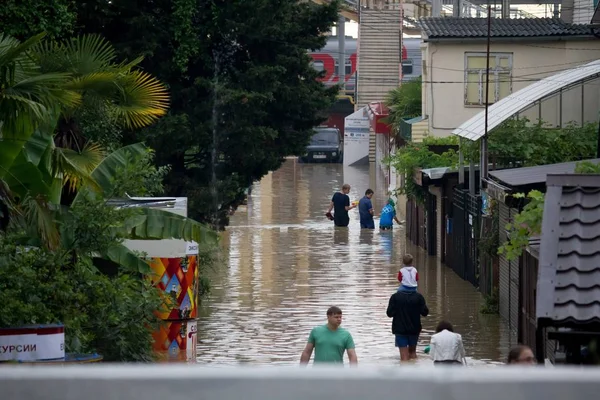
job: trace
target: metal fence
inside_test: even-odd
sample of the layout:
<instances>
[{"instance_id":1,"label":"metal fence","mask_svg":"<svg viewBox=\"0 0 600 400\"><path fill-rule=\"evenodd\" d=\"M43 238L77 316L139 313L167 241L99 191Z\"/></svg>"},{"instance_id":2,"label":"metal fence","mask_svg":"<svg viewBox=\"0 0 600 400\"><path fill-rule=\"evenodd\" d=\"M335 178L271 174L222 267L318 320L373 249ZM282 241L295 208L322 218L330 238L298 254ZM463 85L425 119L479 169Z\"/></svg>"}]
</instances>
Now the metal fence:
<instances>
[{"instance_id":1,"label":"metal fence","mask_svg":"<svg viewBox=\"0 0 600 400\"><path fill-rule=\"evenodd\" d=\"M451 248L446 259L447 265L453 269L461 278L470 282L475 286L478 286L479 272L478 253L479 228L481 221L481 202L480 197L471 195L467 190L455 188L453 193L452 216L452 231L449 235Z\"/></svg>"}]
</instances>

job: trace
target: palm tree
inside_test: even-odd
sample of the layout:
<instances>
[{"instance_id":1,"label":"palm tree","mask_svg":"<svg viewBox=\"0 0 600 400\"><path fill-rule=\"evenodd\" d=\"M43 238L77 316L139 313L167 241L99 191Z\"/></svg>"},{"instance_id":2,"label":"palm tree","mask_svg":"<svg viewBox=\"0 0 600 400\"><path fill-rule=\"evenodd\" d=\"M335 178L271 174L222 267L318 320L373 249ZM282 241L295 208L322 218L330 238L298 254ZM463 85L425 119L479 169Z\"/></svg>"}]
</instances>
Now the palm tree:
<instances>
[{"instance_id":1,"label":"palm tree","mask_svg":"<svg viewBox=\"0 0 600 400\"><path fill-rule=\"evenodd\" d=\"M388 107L390 111L386 122L392 127L398 138L400 138L399 134L401 122L406 119L417 117L421 115L421 104L422 100L421 96L422 84L421 76L403 84L399 87L388 92L385 103Z\"/></svg>"},{"instance_id":2,"label":"palm tree","mask_svg":"<svg viewBox=\"0 0 600 400\"><path fill-rule=\"evenodd\" d=\"M32 55L32 49L40 44L45 34L36 35L22 43L11 37L0 33L0 181L6 176L12 164L24 145L35 130L41 127L54 127L61 108L74 108L81 102L81 94L67 86L71 79L70 73L56 71L48 73L43 73L40 66Z\"/></svg>"},{"instance_id":3,"label":"palm tree","mask_svg":"<svg viewBox=\"0 0 600 400\"><path fill-rule=\"evenodd\" d=\"M164 85L154 77L135 68L144 59L141 57L128 63L117 63L115 50L111 44L98 35L86 35L61 42L41 42L34 49L34 55L44 73L67 73L72 78L65 87L83 95L83 102L62 109L62 117L55 133L55 139L57 146L80 151L87 140L80 135L74 115L78 107L94 107L115 115L125 128L140 128L150 125L167 112L169 103L168 93Z\"/></svg>"},{"instance_id":4,"label":"palm tree","mask_svg":"<svg viewBox=\"0 0 600 400\"><path fill-rule=\"evenodd\" d=\"M141 57L129 63L116 64L113 46L96 35L81 36L62 43L42 42L40 36L21 44L14 39L7 40L4 52L0 49L0 64L19 71L25 63L12 54L18 53L28 63L31 79L46 82L46 86L32 93L48 93L48 97L23 96L23 103L31 107L27 120L22 116L25 109L22 104L20 112L10 113L15 107L4 99L15 101L13 92L3 90L0 100L0 122L10 121L3 125L2 138L15 136L14 156L3 166L5 180L10 190L20 201L15 209L20 217L16 221L47 247L69 249L68 233L60 231L58 222L67 216L68 209L61 208L61 193L65 187L73 194L68 204L75 203L86 197L106 198L112 194L112 178L118 169L124 167L129 159L128 155L140 155L146 150L142 144L127 146L105 157L100 148L79 135L73 115L79 107L101 107L117 115L125 128L138 128L149 125L166 113L168 106L168 94L165 87L153 77L133 68L140 63ZM135 219L128 221L126 235L140 239L177 238L205 243L216 240L216 235L208 228L192 220L159 210L142 209ZM148 265L123 246L114 246L101 256L117 263L141 270ZM17 82L13 86L19 87L20 79L9 79L15 74L5 74L7 82ZM20 132L15 128L20 124L29 128ZM27 123L10 120L22 118ZM20 78L25 73L19 72L16 76Z\"/></svg>"}]
</instances>

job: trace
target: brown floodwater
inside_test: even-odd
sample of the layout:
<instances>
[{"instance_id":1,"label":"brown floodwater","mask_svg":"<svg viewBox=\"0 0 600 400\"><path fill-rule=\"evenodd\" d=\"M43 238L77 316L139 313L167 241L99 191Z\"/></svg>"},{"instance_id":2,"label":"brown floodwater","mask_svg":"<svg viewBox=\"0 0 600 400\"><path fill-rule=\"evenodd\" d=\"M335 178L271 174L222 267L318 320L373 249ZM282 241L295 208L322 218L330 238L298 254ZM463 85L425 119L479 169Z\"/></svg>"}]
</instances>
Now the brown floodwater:
<instances>
[{"instance_id":1,"label":"brown floodwater","mask_svg":"<svg viewBox=\"0 0 600 400\"><path fill-rule=\"evenodd\" d=\"M418 344L419 363L431 363L423 351L438 321L443 318L453 323L455 331L462 334L469 365L493 365L505 360L509 345L509 332L498 316L480 314L483 297L472 285L461 279L435 257L430 257L406 240L403 226L396 226L393 232L360 230L357 208L352 211L349 229L336 228L324 216L332 195L344 183L352 184L351 199L358 200L370 186L375 192L373 203L377 215L387 198L383 178L374 167L346 167L336 164L302 164L290 158L279 170L268 175L254 186L247 206L239 207L221 241L227 261L221 269L207 272L212 280L212 294L202 304L198 326L198 362L211 365L254 364L297 364L312 327L326 322L325 312L330 305L338 305L343 311L343 326L353 335L360 364L393 365L400 363L386 310L389 297L398 287L396 276L403 255L407 252L413 255L419 272L419 291L425 296L431 314L422 320L424 328Z\"/></svg>"}]
</instances>

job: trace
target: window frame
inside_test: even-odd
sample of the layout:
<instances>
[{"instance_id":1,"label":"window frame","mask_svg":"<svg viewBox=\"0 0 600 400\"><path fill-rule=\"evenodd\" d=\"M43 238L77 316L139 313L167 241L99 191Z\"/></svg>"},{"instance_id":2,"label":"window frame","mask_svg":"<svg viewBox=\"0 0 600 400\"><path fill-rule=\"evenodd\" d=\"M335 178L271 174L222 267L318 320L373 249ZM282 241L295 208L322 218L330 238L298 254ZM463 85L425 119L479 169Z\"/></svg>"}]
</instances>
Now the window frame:
<instances>
[{"instance_id":1,"label":"window frame","mask_svg":"<svg viewBox=\"0 0 600 400\"><path fill-rule=\"evenodd\" d=\"M414 67L413 60L411 59L404 59L406 60L402 60L401 64L402 72L403 75L413 75L414 73ZM405 70L406 68L406 72Z\"/></svg>"},{"instance_id":2,"label":"window frame","mask_svg":"<svg viewBox=\"0 0 600 400\"><path fill-rule=\"evenodd\" d=\"M468 68L468 62L470 57L481 57L485 58L487 54L484 52L464 52L464 99L463 103L465 107L485 107L485 80L482 78L486 71L485 68ZM508 92L510 96L512 91L513 53L509 52L490 52L490 58L495 57L495 65L490 65L490 79L493 75L494 93L494 98L490 100L489 105L493 104L500 100L500 82L499 77L503 76L507 78L509 88ZM468 94L469 82L469 75L479 73L478 92L479 90L479 103L473 103L468 101ZM508 59L508 67L500 67L500 59Z\"/></svg>"},{"instance_id":3,"label":"window frame","mask_svg":"<svg viewBox=\"0 0 600 400\"><path fill-rule=\"evenodd\" d=\"M345 59L345 76L351 76L352 74L352 64L350 58ZM334 76L339 76L338 71L339 63L339 59L335 59L334 66Z\"/></svg>"}]
</instances>

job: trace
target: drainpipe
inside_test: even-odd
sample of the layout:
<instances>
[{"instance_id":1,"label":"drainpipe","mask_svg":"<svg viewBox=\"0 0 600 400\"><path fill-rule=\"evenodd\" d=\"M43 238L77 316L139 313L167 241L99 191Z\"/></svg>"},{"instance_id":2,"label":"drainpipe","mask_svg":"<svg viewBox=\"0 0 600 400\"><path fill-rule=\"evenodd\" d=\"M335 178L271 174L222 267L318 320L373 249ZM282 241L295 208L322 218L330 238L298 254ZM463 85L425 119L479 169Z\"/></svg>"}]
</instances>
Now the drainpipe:
<instances>
[{"instance_id":1,"label":"drainpipe","mask_svg":"<svg viewBox=\"0 0 600 400\"><path fill-rule=\"evenodd\" d=\"M432 16L435 17L439 17L441 16L442 6L442 0L432 0Z\"/></svg>"},{"instance_id":2,"label":"drainpipe","mask_svg":"<svg viewBox=\"0 0 600 400\"><path fill-rule=\"evenodd\" d=\"M599 158L600 158L600 122L599 124L598 131L597 148L596 157Z\"/></svg>"}]
</instances>

